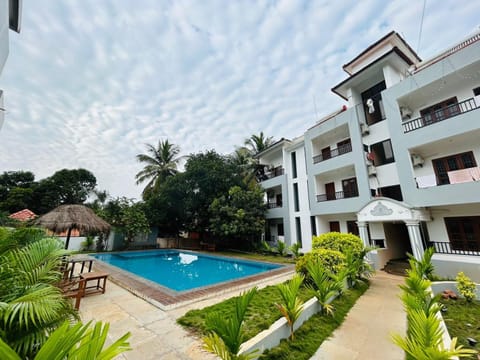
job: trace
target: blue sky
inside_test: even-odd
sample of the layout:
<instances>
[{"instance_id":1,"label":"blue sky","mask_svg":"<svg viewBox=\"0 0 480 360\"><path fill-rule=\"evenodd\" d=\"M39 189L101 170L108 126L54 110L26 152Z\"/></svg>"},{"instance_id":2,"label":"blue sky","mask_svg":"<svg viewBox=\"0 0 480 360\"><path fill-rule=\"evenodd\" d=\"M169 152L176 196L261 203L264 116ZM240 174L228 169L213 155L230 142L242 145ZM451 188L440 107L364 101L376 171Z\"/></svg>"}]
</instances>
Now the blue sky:
<instances>
[{"instance_id":1,"label":"blue sky","mask_svg":"<svg viewBox=\"0 0 480 360\"><path fill-rule=\"evenodd\" d=\"M146 143L156 144L159 139L168 139L181 147L181 154L185 154L213 149L221 153L230 153L250 135L261 131L277 139L298 137L319 118L345 104L329 89L347 77L341 67L368 46L392 30L397 30L424 60L479 29L480 2L459 0L427 0L420 43L418 42L424 1L344 0L285 1L209 1L153 0L69 1L51 0L46 1L24 1L21 34L10 33L10 56L0 78L0 86L5 92L6 121L0 132L0 172L12 170L31 170L39 180L63 168L87 168L96 175L99 189L105 189L113 196L138 197L143 186L135 186L134 176L143 166L135 161L135 155L144 152Z\"/></svg>"}]
</instances>

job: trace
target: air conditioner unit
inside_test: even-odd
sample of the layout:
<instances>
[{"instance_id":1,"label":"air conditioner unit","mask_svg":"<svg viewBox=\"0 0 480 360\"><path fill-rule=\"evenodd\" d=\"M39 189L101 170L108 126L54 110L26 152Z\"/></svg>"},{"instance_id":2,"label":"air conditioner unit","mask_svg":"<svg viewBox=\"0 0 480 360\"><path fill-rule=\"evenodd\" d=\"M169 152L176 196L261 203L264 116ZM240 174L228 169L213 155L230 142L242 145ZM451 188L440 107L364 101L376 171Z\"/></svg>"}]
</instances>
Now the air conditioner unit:
<instances>
[{"instance_id":1,"label":"air conditioner unit","mask_svg":"<svg viewBox=\"0 0 480 360\"><path fill-rule=\"evenodd\" d=\"M413 112L412 111L409 107L405 106L401 106L400 109L402 119L410 119L412 115Z\"/></svg>"},{"instance_id":2,"label":"air conditioner unit","mask_svg":"<svg viewBox=\"0 0 480 360\"><path fill-rule=\"evenodd\" d=\"M411 157L413 166L416 167L422 167L424 163L424 159L419 155L415 154L412 154Z\"/></svg>"},{"instance_id":3,"label":"air conditioner unit","mask_svg":"<svg viewBox=\"0 0 480 360\"><path fill-rule=\"evenodd\" d=\"M369 128L369 126L367 124L363 123L360 124L361 134L364 135L368 135L370 133Z\"/></svg>"},{"instance_id":4,"label":"air conditioner unit","mask_svg":"<svg viewBox=\"0 0 480 360\"><path fill-rule=\"evenodd\" d=\"M376 176L377 172L376 171L376 167L373 165L368 165L367 167L367 171L369 176Z\"/></svg>"}]
</instances>

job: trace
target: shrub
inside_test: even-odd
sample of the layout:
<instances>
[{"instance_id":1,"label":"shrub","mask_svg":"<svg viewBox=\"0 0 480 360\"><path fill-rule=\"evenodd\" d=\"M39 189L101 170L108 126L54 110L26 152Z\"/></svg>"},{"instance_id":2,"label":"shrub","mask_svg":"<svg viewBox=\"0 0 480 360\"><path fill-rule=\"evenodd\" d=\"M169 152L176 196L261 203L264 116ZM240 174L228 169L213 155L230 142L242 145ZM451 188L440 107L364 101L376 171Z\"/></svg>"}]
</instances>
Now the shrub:
<instances>
[{"instance_id":1,"label":"shrub","mask_svg":"<svg viewBox=\"0 0 480 360\"><path fill-rule=\"evenodd\" d=\"M277 245L277 250L280 256L284 256L286 252L286 246L284 241L278 240Z\"/></svg>"},{"instance_id":2,"label":"shrub","mask_svg":"<svg viewBox=\"0 0 480 360\"><path fill-rule=\"evenodd\" d=\"M312 242L312 249L321 249L319 248L334 250L338 251L345 254L350 251L356 258L361 256L364 247L361 239L358 236L348 233L330 232L318 236L314 236Z\"/></svg>"},{"instance_id":3,"label":"shrub","mask_svg":"<svg viewBox=\"0 0 480 360\"><path fill-rule=\"evenodd\" d=\"M317 263L327 271L335 274L341 271L344 267L345 259L346 259L345 255L336 250L324 249L319 249L314 249L303 256L297 259L296 264L296 271L304 275L309 278L307 267L307 263Z\"/></svg>"},{"instance_id":4,"label":"shrub","mask_svg":"<svg viewBox=\"0 0 480 360\"><path fill-rule=\"evenodd\" d=\"M458 272L456 279L457 283L457 287L462 296L469 302L473 301L475 299L476 295L476 284L467 276L462 272Z\"/></svg>"}]
</instances>

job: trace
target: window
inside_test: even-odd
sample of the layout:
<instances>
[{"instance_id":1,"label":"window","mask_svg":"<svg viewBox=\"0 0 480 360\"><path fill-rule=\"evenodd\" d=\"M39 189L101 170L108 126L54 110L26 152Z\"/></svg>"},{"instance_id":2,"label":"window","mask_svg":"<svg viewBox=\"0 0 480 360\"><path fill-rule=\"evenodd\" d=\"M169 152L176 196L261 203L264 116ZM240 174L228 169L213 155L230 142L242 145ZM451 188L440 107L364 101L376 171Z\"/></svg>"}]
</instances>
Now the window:
<instances>
[{"instance_id":1,"label":"window","mask_svg":"<svg viewBox=\"0 0 480 360\"><path fill-rule=\"evenodd\" d=\"M297 178L297 169L296 156L296 152L292 152L291 154L291 158L292 174L292 178Z\"/></svg>"},{"instance_id":2,"label":"window","mask_svg":"<svg viewBox=\"0 0 480 360\"><path fill-rule=\"evenodd\" d=\"M356 178L348 178L350 179L346 179L342 180L343 197L345 198L349 198L358 196L358 191L357 182Z\"/></svg>"},{"instance_id":3,"label":"window","mask_svg":"<svg viewBox=\"0 0 480 360\"><path fill-rule=\"evenodd\" d=\"M317 235L316 224L315 216L311 216L310 219L311 224L311 228L312 236L316 236Z\"/></svg>"},{"instance_id":4,"label":"window","mask_svg":"<svg viewBox=\"0 0 480 360\"><path fill-rule=\"evenodd\" d=\"M403 198L400 185L395 185L391 186L379 188L378 187L378 191L379 195L400 201L403 201Z\"/></svg>"},{"instance_id":5,"label":"window","mask_svg":"<svg viewBox=\"0 0 480 360\"><path fill-rule=\"evenodd\" d=\"M329 222L329 224L330 232L340 232L340 223L337 221L333 221Z\"/></svg>"},{"instance_id":6,"label":"window","mask_svg":"<svg viewBox=\"0 0 480 360\"><path fill-rule=\"evenodd\" d=\"M375 166L378 166L394 162L394 157L390 139L371 145L371 152L373 156L373 161Z\"/></svg>"},{"instance_id":7,"label":"window","mask_svg":"<svg viewBox=\"0 0 480 360\"><path fill-rule=\"evenodd\" d=\"M350 221L347 221L347 232L359 236L359 232L357 222L354 220Z\"/></svg>"},{"instance_id":8,"label":"window","mask_svg":"<svg viewBox=\"0 0 480 360\"><path fill-rule=\"evenodd\" d=\"M282 194L280 193L281 194L276 194L276 207L282 207L283 203L282 198Z\"/></svg>"},{"instance_id":9,"label":"window","mask_svg":"<svg viewBox=\"0 0 480 360\"><path fill-rule=\"evenodd\" d=\"M366 121L369 126L385 119L385 116L381 94L381 91L385 90L386 86L385 81L382 81L361 94L365 112Z\"/></svg>"},{"instance_id":10,"label":"window","mask_svg":"<svg viewBox=\"0 0 480 360\"><path fill-rule=\"evenodd\" d=\"M478 87L476 88L473 89L474 96L480 96L480 87ZM480 106L480 104L477 104L477 106Z\"/></svg>"},{"instance_id":11,"label":"window","mask_svg":"<svg viewBox=\"0 0 480 360\"><path fill-rule=\"evenodd\" d=\"M444 218L445 223L452 250L480 251L480 216L473 216L471 217L456 217Z\"/></svg>"},{"instance_id":12,"label":"window","mask_svg":"<svg viewBox=\"0 0 480 360\"><path fill-rule=\"evenodd\" d=\"M448 99L420 111L422 118L423 126L428 125L444 120L448 118L460 114L460 107L459 109L457 98L453 96L453 98Z\"/></svg>"},{"instance_id":13,"label":"window","mask_svg":"<svg viewBox=\"0 0 480 360\"><path fill-rule=\"evenodd\" d=\"M294 211L299 211L299 199L298 188L298 184L296 183L293 184L293 188L294 206Z\"/></svg>"},{"instance_id":14,"label":"window","mask_svg":"<svg viewBox=\"0 0 480 360\"><path fill-rule=\"evenodd\" d=\"M300 217L296 217L295 219L296 229L297 238L297 242L302 248L302 239L301 226Z\"/></svg>"},{"instance_id":15,"label":"window","mask_svg":"<svg viewBox=\"0 0 480 360\"><path fill-rule=\"evenodd\" d=\"M477 165L472 151L469 152L452 155L442 158L432 160L432 162L437 179L437 185L451 184L448 176L448 172L458 170L469 168L478 166Z\"/></svg>"}]
</instances>

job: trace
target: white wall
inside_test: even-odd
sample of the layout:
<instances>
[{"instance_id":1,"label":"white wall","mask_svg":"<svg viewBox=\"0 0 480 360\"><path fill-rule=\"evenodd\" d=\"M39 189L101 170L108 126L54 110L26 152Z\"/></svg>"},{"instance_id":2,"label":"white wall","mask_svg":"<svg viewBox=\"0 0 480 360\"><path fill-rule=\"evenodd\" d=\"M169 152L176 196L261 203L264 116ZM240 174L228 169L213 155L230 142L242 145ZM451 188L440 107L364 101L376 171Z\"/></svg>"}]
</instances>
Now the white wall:
<instances>
[{"instance_id":1,"label":"white wall","mask_svg":"<svg viewBox=\"0 0 480 360\"><path fill-rule=\"evenodd\" d=\"M9 50L9 15L8 4L9 0L0 0L0 75L7 59Z\"/></svg>"}]
</instances>

